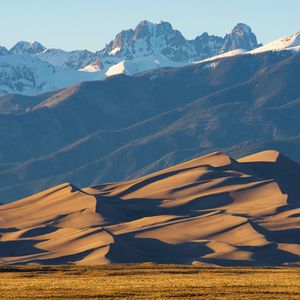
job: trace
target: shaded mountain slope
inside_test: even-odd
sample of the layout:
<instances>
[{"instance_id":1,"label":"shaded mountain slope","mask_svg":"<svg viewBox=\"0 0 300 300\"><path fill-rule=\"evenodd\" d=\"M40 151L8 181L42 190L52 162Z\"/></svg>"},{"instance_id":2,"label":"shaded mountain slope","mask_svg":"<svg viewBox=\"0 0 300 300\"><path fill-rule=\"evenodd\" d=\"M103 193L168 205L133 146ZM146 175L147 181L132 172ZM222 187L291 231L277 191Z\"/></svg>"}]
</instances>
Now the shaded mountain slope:
<instances>
[{"instance_id":1,"label":"shaded mountain slope","mask_svg":"<svg viewBox=\"0 0 300 300\"><path fill-rule=\"evenodd\" d=\"M180 263L189 264L196 262L224 265L275 265L298 264L300 257L299 233L300 225L299 190L300 166L275 151L265 151L236 161L224 154L218 152L197 158L144 177L126 182L106 184L90 188L79 189L69 184L64 184L16 202L0 206L0 264L26 264L30 263L53 264L73 263L78 264L98 264L114 262L135 262Z\"/></svg>"},{"instance_id":2,"label":"shaded mountain slope","mask_svg":"<svg viewBox=\"0 0 300 300\"><path fill-rule=\"evenodd\" d=\"M3 114L11 113L15 114L18 113L22 113L28 111L32 108L38 105L42 102L46 100L53 95L57 93L57 91L55 92L50 92L45 94L41 94L33 96L29 96L16 94L11 94L0 96L0 113L5 113Z\"/></svg>"},{"instance_id":3,"label":"shaded mountain slope","mask_svg":"<svg viewBox=\"0 0 300 300\"><path fill-rule=\"evenodd\" d=\"M286 53L273 54L252 56L253 55L222 60L216 66L209 63L198 64L184 68L162 70L150 72L136 76L129 77L122 75L99 82L86 82L62 91L40 105L32 111L18 116L9 115L5 116L0 115L1 131L0 129L1 145L0 157L7 162L28 159L37 155L49 153L82 137L99 129L110 129L123 128L169 110L192 102L203 97L248 80L261 71L284 60L292 54ZM20 142L24 143L24 151L20 152L13 151L16 138L23 138ZM39 140L38 144L35 140L36 136Z\"/></svg>"},{"instance_id":4,"label":"shaded mountain slope","mask_svg":"<svg viewBox=\"0 0 300 300\"><path fill-rule=\"evenodd\" d=\"M14 120L12 127L17 127L22 133L19 140L24 150L20 153L15 135L4 135L6 127L2 128L3 141L1 151L3 162L10 160L11 164L3 164L0 170L0 190L6 202L61 182L70 181L79 186L86 186L102 182L137 177L185 160L199 153L206 153L215 149L225 149L236 156L249 154L250 148L263 143L272 144L299 136L299 89L298 85L300 56L282 52L247 56L224 58L218 60L216 66L210 62L179 69L164 70L147 73L132 77L120 76L102 82L86 83L63 91L41 104L32 111L20 116L5 116L5 122ZM294 159L300 159L291 148L287 147L282 151L288 155L292 152ZM39 136L43 127L46 135ZM243 70L241 76L238 70ZM24 162L18 162L21 158Z\"/></svg>"}]
</instances>

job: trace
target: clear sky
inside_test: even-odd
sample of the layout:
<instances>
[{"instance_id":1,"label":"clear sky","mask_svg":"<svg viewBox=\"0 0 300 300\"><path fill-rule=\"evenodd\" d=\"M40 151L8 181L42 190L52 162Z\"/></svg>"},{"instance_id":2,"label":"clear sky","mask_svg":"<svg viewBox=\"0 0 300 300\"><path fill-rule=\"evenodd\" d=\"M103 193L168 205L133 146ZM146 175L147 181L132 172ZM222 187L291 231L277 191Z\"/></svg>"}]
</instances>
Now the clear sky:
<instances>
[{"instance_id":1,"label":"clear sky","mask_svg":"<svg viewBox=\"0 0 300 300\"><path fill-rule=\"evenodd\" d=\"M19 40L38 40L47 47L55 47L68 50L79 49L100 50L121 30L134 27L142 20L156 21L161 20L168 21L186 37L191 39L205 31L209 33L222 36L229 32L239 22L244 22L251 26L260 42L266 43L283 36L300 30L300 0L0 0L0 26L1 30L0 37L0 45L10 47Z\"/></svg>"}]
</instances>

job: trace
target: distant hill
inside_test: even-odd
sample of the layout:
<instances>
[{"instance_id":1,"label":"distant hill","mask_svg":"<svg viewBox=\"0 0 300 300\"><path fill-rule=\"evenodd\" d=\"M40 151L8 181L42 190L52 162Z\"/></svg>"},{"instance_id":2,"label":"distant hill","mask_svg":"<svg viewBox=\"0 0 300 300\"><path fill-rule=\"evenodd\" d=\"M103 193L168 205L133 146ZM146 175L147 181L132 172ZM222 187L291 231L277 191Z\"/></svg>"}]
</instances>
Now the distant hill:
<instances>
[{"instance_id":1,"label":"distant hill","mask_svg":"<svg viewBox=\"0 0 300 300\"><path fill-rule=\"evenodd\" d=\"M35 96L30 96L15 94L8 94L1 96L0 97L0 113L7 114L11 114L22 113L27 111L36 106L42 102L46 100L53 95L57 93L57 91L53 91L55 92L50 92L43 94L39 94Z\"/></svg>"}]
</instances>

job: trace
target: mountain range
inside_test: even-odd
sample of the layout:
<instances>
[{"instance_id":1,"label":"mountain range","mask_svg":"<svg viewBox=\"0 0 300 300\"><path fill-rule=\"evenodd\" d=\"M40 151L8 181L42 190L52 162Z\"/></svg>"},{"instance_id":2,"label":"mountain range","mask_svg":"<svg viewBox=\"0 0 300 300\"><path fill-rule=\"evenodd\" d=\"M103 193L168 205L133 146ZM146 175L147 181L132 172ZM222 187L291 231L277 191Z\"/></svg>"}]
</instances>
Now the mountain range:
<instances>
[{"instance_id":1,"label":"mountain range","mask_svg":"<svg viewBox=\"0 0 300 300\"><path fill-rule=\"evenodd\" d=\"M136 28L122 31L103 49L94 53L86 50L66 51L58 49L48 49L38 42L19 42L9 50L0 46L0 265L29 264L81 264L85 265L144 262L207 265L299 266L300 190L300 31L265 45L258 44L256 37L249 26L240 23L225 37L212 36L205 33L189 41L168 23L142 21Z\"/></svg>"},{"instance_id":2,"label":"mountain range","mask_svg":"<svg viewBox=\"0 0 300 300\"><path fill-rule=\"evenodd\" d=\"M265 151L235 160L220 152L213 153L131 181L102 185L81 189L69 183L65 183L16 202L0 206L0 265L31 264L62 264L95 265L111 263L138 263L145 262L205 265L276 266L299 266L300 260L299 229L300 219L299 193L300 179L300 166L276 151Z\"/></svg>"},{"instance_id":3,"label":"mountain range","mask_svg":"<svg viewBox=\"0 0 300 300\"><path fill-rule=\"evenodd\" d=\"M281 50L218 57L183 67L159 69L129 76L123 74L107 78L101 81L86 82L43 96L5 96L3 107L11 107L12 103L18 107L23 100L30 104L23 113L12 113L0 114L0 202L5 203L31 194L64 182L71 182L80 188L106 182L136 178L183 161L197 155L217 150L225 151L235 158L266 149L276 149L293 159L299 162L300 128L299 124L300 94L299 85L300 71L300 55L297 51Z\"/></svg>"},{"instance_id":4,"label":"mountain range","mask_svg":"<svg viewBox=\"0 0 300 300\"><path fill-rule=\"evenodd\" d=\"M240 49L247 51L252 50L260 46L250 27L244 24L238 24L231 32L224 37L215 36L204 33L192 40L188 40L177 30L173 29L170 23L161 21L156 23L152 23L148 21L142 21L134 29L124 30L117 34L114 40L107 44L104 49L93 53L87 50L66 51L59 49L49 49L36 41L32 43L24 41L18 42L9 50L4 47L0 47L0 95L14 93L26 95L30 95L57 90L79 82L103 79L107 76L123 73L132 74L155 68L182 66L233 50Z\"/></svg>"},{"instance_id":5,"label":"mountain range","mask_svg":"<svg viewBox=\"0 0 300 300\"><path fill-rule=\"evenodd\" d=\"M47 48L37 41L31 43L24 41L17 42L10 50L0 45L0 96L10 94L35 95L47 92L56 91L77 83L87 81L101 80L109 76L120 74L132 75L144 71L166 67L179 67L205 60L213 57L239 55L246 53L254 54L260 52L288 49L292 51L299 49L299 32L282 38L267 45L263 46L257 42L257 38L248 25L241 23L237 24L230 33L222 37L210 35L206 32L191 40L186 39L179 31L174 29L170 23L161 21L154 23L147 21L142 21L133 29L123 30L109 43L101 50L94 52L83 50L66 51L59 49Z\"/></svg>"}]
</instances>

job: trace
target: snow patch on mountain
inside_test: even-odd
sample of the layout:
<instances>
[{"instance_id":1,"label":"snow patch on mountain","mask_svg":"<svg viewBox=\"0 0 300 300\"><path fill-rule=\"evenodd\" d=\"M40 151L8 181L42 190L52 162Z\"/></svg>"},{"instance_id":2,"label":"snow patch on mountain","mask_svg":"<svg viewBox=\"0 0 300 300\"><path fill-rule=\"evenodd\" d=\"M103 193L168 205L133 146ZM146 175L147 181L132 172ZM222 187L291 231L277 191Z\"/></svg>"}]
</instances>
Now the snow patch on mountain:
<instances>
[{"instance_id":1,"label":"snow patch on mountain","mask_svg":"<svg viewBox=\"0 0 300 300\"><path fill-rule=\"evenodd\" d=\"M22 54L14 55L0 56L0 95L11 93L30 95L61 89L79 82L101 79L100 73L86 73L62 67L56 67L44 61L39 60L35 57Z\"/></svg>"},{"instance_id":2,"label":"snow patch on mountain","mask_svg":"<svg viewBox=\"0 0 300 300\"><path fill-rule=\"evenodd\" d=\"M65 50L57 49L46 49L46 50L42 52L37 54L37 57L42 60L46 61L51 64L55 66L61 66L68 67L72 69L77 70L82 68L90 64L94 59L95 55L91 52L87 50L63 51Z\"/></svg>"},{"instance_id":3,"label":"snow patch on mountain","mask_svg":"<svg viewBox=\"0 0 300 300\"><path fill-rule=\"evenodd\" d=\"M171 61L164 56L149 56L151 57L147 57L141 58L137 60L132 61L128 60L124 60L108 69L105 74L107 76L111 76L119 74L122 74L131 75L149 70L150 70L167 67L180 67L185 65L187 64L183 63Z\"/></svg>"},{"instance_id":4,"label":"snow patch on mountain","mask_svg":"<svg viewBox=\"0 0 300 300\"><path fill-rule=\"evenodd\" d=\"M219 55L211 57L207 59L202 60L195 63L200 63L212 61L227 57L237 56L238 55L242 55L248 52L244 49L237 49L235 50L229 51Z\"/></svg>"},{"instance_id":5,"label":"snow patch on mountain","mask_svg":"<svg viewBox=\"0 0 300 300\"><path fill-rule=\"evenodd\" d=\"M291 50L300 50L300 31L291 35L283 37L270 43L258 48L248 52L253 54L258 53L269 51Z\"/></svg>"},{"instance_id":6,"label":"snow patch on mountain","mask_svg":"<svg viewBox=\"0 0 300 300\"><path fill-rule=\"evenodd\" d=\"M110 51L109 55L114 55L118 53L121 49L120 47L115 47L114 49Z\"/></svg>"}]
</instances>

